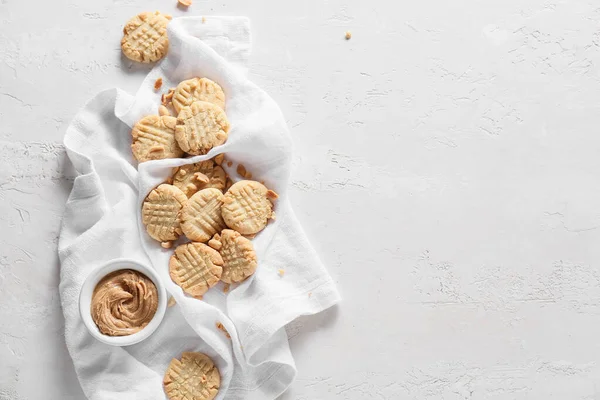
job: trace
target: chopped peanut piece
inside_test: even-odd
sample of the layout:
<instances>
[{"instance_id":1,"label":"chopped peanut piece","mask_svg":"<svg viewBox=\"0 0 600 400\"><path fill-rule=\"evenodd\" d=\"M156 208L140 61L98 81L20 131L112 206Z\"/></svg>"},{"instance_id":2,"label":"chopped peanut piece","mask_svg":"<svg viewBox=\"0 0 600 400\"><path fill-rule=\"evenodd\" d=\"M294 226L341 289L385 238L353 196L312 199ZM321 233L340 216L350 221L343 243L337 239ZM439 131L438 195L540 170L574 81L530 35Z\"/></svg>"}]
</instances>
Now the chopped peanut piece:
<instances>
[{"instance_id":1,"label":"chopped peanut piece","mask_svg":"<svg viewBox=\"0 0 600 400\"><path fill-rule=\"evenodd\" d=\"M161 101L162 105L167 106L171 103L174 93L175 89L171 88L168 93L162 95L161 97Z\"/></svg>"},{"instance_id":2,"label":"chopped peanut piece","mask_svg":"<svg viewBox=\"0 0 600 400\"><path fill-rule=\"evenodd\" d=\"M228 161L227 164L228 167L231 167L233 165L232 161Z\"/></svg>"},{"instance_id":3,"label":"chopped peanut piece","mask_svg":"<svg viewBox=\"0 0 600 400\"><path fill-rule=\"evenodd\" d=\"M171 296L168 301L167 306L170 307L174 306L176 304L176 300Z\"/></svg>"},{"instance_id":4,"label":"chopped peanut piece","mask_svg":"<svg viewBox=\"0 0 600 400\"><path fill-rule=\"evenodd\" d=\"M172 241L166 241L161 243L161 246L166 249L170 249L172 247L173 243Z\"/></svg>"},{"instance_id":5,"label":"chopped peanut piece","mask_svg":"<svg viewBox=\"0 0 600 400\"><path fill-rule=\"evenodd\" d=\"M163 81L162 78L158 78L155 82L154 84L154 88L155 90L159 90L162 86Z\"/></svg>"},{"instance_id":6,"label":"chopped peanut piece","mask_svg":"<svg viewBox=\"0 0 600 400\"><path fill-rule=\"evenodd\" d=\"M349 31L348 30L345 34L345 36L346 40L350 40L352 36L352 33Z\"/></svg>"},{"instance_id":7,"label":"chopped peanut piece","mask_svg":"<svg viewBox=\"0 0 600 400\"><path fill-rule=\"evenodd\" d=\"M281 277L283 277L285 273L285 270L283 269L279 269L278 272Z\"/></svg>"},{"instance_id":8,"label":"chopped peanut piece","mask_svg":"<svg viewBox=\"0 0 600 400\"><path fill-rule=\"evenodd\" d=\"M230 284L225 284L223 287L223 291L224 293L228 293L230 290Z\"/></svg>"},{"instance_id":9,"label":"chopped peanut piece","mask_svg":"<svg viewBox=\"0 0 600 400\"><path fill-rule=\"evenodd\" d=\"M194 179L197 181L202 184L206 184L210 182L210 179L204 174L200 172L196 172L195 174L194 172Z\"/></svg>"},{"instance_id":10,"label":"chopped peanut piece","mask_svg":"<svg viewBox=\"0 0 600 400\"><path fill-rule=\"evenodd\" d=\"M214 158L214 162L218 165L220 166L223 163L224 159L224 155L223 153L218 155Z\"/></svg>"},{"instance_id":11,"label":"chopped peanut piece","mask_svg":"<svg viewBox=\"0 0 600 400\"><path fill-rule=\"evenodd\" d=\"M245 177L247 173L245 166L242 164L238 164L236 171L240 176Z\"/></svg>"},{"instance_id":12,"label":"chopped peanut piece","mask_svg":"<svg viewBox=\"0 0 600 400\"><path fill-rule=\"evenodd\" d=\"M228 332L225 327L224 327L222 323L218 322L216 324L217 329L221 330L226 336L227 338L231 338L230 334Z\"/></svg>"},{"instance_id":13,"label":"chopped peanut piece","mask_svg":"<svg viewBox=\"0 0 600 400\"><path fill-rule=\"evenodd\" d=\"M202 20L203 25L206 21L206 17L203 16L202 19Z\"/></svg>"},{"instance_id":14,"label":"chopped peanut piece","mask_svg":"<svg viewBox=\"0 0 600 400\"><path fill-rule=\"evenodd\" d=\"M189 7L192 3L192 1L190 0L178 0L178 3L181 5L185 7Z\"/></svg>"},{"instance_id":15,"label":"chopped peanut piece","mask_svg":"<svg viewBox=\"0 0 600 400\"><path fill-rule=\"evenodd\" d=\"M279 197L277 193L272 190L268 190L266 194L267 197L271 199L277 199Z\"/></svg>"},{"instance_id":16,"label":"chopped peanut piece","mask_svg":"<svg viewBox=\"0 0 600 400\"><path fill-rule=\"evenodd\" d=\"M159 105L159 110L158 112L160 116L169 116L171 115L168 109L168 108L163 105L161 105L160 107Z\"/></svg>"}]
</instances>

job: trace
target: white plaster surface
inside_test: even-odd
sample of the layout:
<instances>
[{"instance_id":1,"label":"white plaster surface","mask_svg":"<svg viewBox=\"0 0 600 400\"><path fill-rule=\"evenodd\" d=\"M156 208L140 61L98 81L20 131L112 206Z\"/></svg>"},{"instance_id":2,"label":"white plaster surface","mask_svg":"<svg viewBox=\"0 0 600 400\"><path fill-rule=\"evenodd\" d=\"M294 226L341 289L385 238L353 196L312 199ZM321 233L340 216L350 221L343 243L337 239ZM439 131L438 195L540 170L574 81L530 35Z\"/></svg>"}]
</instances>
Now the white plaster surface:
<instances>
[{"instance_id":1,"label":"white plaster surface","mask_svg":"<svg viewBox=\"0 0 600 400\"><path fill-rule=\"evenodd\" d=\"M251 16L254 38L251 76L279 102L292 130L296 146L292 195L296 210L345 298L340 308L292 323L288 330L299 371L297 380L282 400L363 399L457 400L462 399L600 399L600 6L596 0L465 0L373 1L196 0L189 13ZM0 400L83 399L62 338L63 322L58 298L57 230L72 181L61 142L68 123L85 101L102 89L115 86L134 92L147 70L121 58L119 42L123 22L140 11L159 9L180 16L174 0L0 0ZM344 40L345 30L352 30L352 40Z\"/></svg>"}]
</instances>

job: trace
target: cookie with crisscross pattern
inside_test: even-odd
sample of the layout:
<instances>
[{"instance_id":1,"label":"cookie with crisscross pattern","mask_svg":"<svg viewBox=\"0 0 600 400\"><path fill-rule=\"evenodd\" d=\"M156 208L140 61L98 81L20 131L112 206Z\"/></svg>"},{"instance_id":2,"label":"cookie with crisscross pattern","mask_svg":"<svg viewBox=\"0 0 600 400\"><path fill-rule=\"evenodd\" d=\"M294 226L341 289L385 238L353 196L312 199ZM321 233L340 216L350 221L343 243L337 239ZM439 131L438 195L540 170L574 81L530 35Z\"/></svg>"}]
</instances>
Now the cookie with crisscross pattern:
<instances>
[{"instance_id":1,"label":"cookie with crisscross pattern","mask_svg":"<svg viewBox=\"0 0 600 400\"><path fill-rule=\"evenodd\" d=\"M259 182L248 180L242 180L232 185L224 196L223 200L222 213L223 218L227 226L245 235L249 235L257 233L265 228L269 219L274 216L273 209L273 205L270 199L274 199L278 196Z\"/></svg>"},{"instance_id":2,"label":"cookie with crisscross pattern","mask_svg":"<svg viewBox=\"0 0 600 400\"><path fill-rule=\"evenodd\" d=\"M217 284L222 274L223 259L217 251L202 243L192 242L177 247L169 262L169 270L171 279L183 289L187 293L192 296L199 298L208 291L209 288Z\"/></svg>"},{"instance_id":3,"label":"cookie with crisscross pattern","mask_svg":"<svg viewBox=\"0 0 600 400\"><path fill-rule=\"evenodd\" d=\"M194 155L205 154L214 147L223 144L227 139L230 126L224 111L219 107L211 103L200 101L196 101L189 106L182 109L178 114L175 135L177 141L180 147L187 153Z\"/></svg>"},{"instance_id":4,"label":"cookie with crisscross pattern","mask_svg":"<svg viewBox=\"0 0 600 400\"><path fill-rule=\"evenodd\" d=\"M121 41L122 52L125 56L134 61L148 63L156 61L165 56L168 50L168 45L167 26L171 18L170 16L161 14L157 11L155 12L143 12L130 19L126 24L123 30L124 35Z\"/></svg>"},{"instance_id":5,"label":"cookie with crisscross pattern","mask_svg":"<svg viewBox=\"0 0 600 400\"><path fill-rule=\"evenodd\" d=\"M167 116L150 115L143 118L135 124L131 133L133 138L131 147L133 155L139 162L143 162L151 160L182 157L183 153L175 138L175 129L177 120L175 117Z\"/></svg>"},{"instance_id":6,"label":"cookie with crisscross pattern","mask_svg":"<svg viewBox=\"0 0 600 400\"><path fill-rule=\"evenodd\" d=\"M208 188L199 191L190 198L183 207L180 214L180 222L182 231L190 240L198 242L207 242L215 233L219 232L226 227L221 214L223 195L220 190L213 188Z\"/></svg>"},{"instance_id":7,"label":"cookie with crisscross pattern","mask_svg":"<svg viewBox=\"0 0 600 400\"><path fill-rule=\"evenodd\" d=\"M198 190L208 188L215 188L220 190L224 190L226 182L226 174L222 167L215 165L215 161L210 160L200 162L181 166L176 171L173 176L173 184L179 188L189 197L193 196Z\"/></svg>"},{"instance_id":8,"label":"cookie with crisscross pattern","mask_svg":"<svg viewBox=\"0 0 600 400\"><path fill-rule=\"evenodd\" d=\"M224 262L221 280L226 283L238 283L243 281L256 272L257 264L257 259L252 242L243 236L239 232L229 229L224 229L220 234L216 234L208 243L210 246L218 250Z\"/></svg>"},{"instance_id":9,"label":"cookie with crisscross pattern","mask_svg":"<svg viewBox=\"0 0 600 400\"><path fill-rule=\"evenodd\" d=\"M169 365L163 379L164 390L170 400L211 400L215 398L219 391L221 378L219 371L212 360L206 355L202 353L192 352L183 352L181 360L173 359Z\"/></svg>"},{"instance_id":10,"label":"cookie with crisscross pattern","mask_svg":"<svg viewBox=\"0 0 600 400\"><path fill-rule=\"evenodd\" d=\"M174 186L166 184L161 184L150 192L144 201L142 208L142 221L145 226L148 233L152 238L161 242L169 242L175 240L180 236L181 232L179 220L179 214L187 198L181 190Z\"/></svg>"},{"instance_id":11,"label":"cookie with crisscross pattern","mask_svg":"<svg viewBox=\"0 0 600 400\"><path fill-rule=\"evenodd\" d=\"M184 107L189 106L195 101L205 101L216 105L225 111L225 96L223 90L218 84L207 78L192 78L179 83L175 90L172 100L173 105L178 114Z\"/></svg>"}]
</instances>

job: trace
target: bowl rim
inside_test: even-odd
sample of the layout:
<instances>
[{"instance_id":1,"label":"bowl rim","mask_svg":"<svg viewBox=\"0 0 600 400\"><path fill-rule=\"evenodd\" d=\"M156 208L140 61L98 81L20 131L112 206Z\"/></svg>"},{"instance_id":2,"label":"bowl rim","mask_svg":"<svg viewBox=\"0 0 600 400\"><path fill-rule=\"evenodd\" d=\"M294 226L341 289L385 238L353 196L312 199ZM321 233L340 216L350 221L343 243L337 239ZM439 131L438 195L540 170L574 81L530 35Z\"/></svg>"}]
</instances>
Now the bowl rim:
<instances>
[{"instance_id":1,"label":"bowl rim","mask_svg":"<svg viewBox=\"0 0 600 400\"><path fill-rule=\"evenodd\" d=\"M104 343L115 346L128 346L141 342L151 335L158 327L163 320L167 306L167 295L166 290L160 278L153 268L131 259L123 258L118 258L98 266L91 270L84 282L81 288L79 298L79 309L80 315L87 329L94 338ZM101 333L91 315L90 309L93 291L101 279L112 272L127 269L134 270L143 274L149 278L157 288L158 296L158 304L156 312L149 324L140 331L130 335L124 336L110 336Z\"/></svg>"}]
</instances>

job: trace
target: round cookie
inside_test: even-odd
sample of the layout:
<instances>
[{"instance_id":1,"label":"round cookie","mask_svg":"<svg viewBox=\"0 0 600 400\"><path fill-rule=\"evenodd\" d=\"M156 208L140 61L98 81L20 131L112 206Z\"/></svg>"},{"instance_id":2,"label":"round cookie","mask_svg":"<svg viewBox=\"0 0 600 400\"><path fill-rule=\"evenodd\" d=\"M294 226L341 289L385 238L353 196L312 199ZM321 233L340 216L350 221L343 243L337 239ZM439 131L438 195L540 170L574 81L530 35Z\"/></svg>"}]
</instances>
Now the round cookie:
<instances>
[{"instance_id":1,"label":"round cookie","mask_svg":"<svg viewBox=\"0 0 600 400\"><path fill-rule=\"evenodd\" d=\"M256 272L257 264L257 259L252 242L236 231L228 229L224 229L219 236L217 233L214 238L209 243L210 246L218 250L223 259L224 265L221 280L226 283L238 283L243 281Z\"/></svg>"},{"instance_id":2,"label":"round cookie","mask_svg":"<svg viewBox=\"0 0 600 400\"><path fill-rule=\"evenodd\" d=\"M175 131L177 119L175 117L167 116L150 115L143 118L135 124L131 133L133 138L133 142L131 146L133 155L139 162L143 162L151 160L180 157L184 154L177 142L175 138Z\"/></svg>"},{"instance_id":3,"label":"round cookie","mask_svg":"<svg viewBox=\"0 0 600 400\"><path fill-rule=\"evenodd\" d=\"M227 139L230 126L224 111L219 107L211 103L200 101L196 101L189 106L182 109L179 113L177 119L177 125L175 131L175 137L180 147L187 153L194 155L205 154L214 147L223 144Z\"/></svg>"},{"instance_id":4,"label":"round cookie","mask_svg":"<svg viewBox=\"0 0 600 400\"><path fill-rule=\"evenodd\" d=\"M189 106L196 101L203 101L211 103L225 110L225 96L221 87L216 83L206 78L193 78L179 83L175 90L172 100L173 106L178 114L184 107Z\"/></svg>"},{"instance_id":5,"label":"round cookie","mask_svg":"<svg viewBox=\"0 0 600 400\"><path fill-rule=\"evenodd\" d=\"M182 208L183 204L187 202L187 198L181 190L174 186L166 184L161 184L150 192L144 201L142 208L142 221L149 235L154 239L161 242L169 242L177 239L182 233L180 228L179 219L179 214Z\"/></svg>"},{"instance_id":6,"label":"round cookie","mask_svg":"<svg viewBox=\"0 0 600 400\"><path fill-rule=\"evenodd\" d=\"M169 271L171 279L187 293L192 296L196 297L200 297L207 292L209 288L217 284L222 274L223 259L217 251L202 243L191 242L177 247L169 262Z\"/></svg>"},{"instance_id":7,"label":"round cookie","mask_svg":"<svg viewBox=\"0 0 600 400\"><path fill-rule=\"evenodd\" d=\"M222 167L218 166L211 160L206 160L199 163L184 165L177 169L173 176L173 184L179 188L189 197L193 195L199 190L205 188L215 188L220 190L224 190L226 182L226 174Z\"/></svg>"},{"instance_id":8,"label":"round cookie","mask_svg":"<svg viewBox=\"0 0 600 400\"><path fill-rule=\"evenodd\" d=\"M182 232L192 241L201 242L206 242L216 233L221 231L225 226L221 213L221 208L223 199L223 195L220 190L213 188L208 188L199 191L190 198L184 205L180 214L180 223Z\"/></svg>"},{"instance_id":9,"label":"round cookie","mask_svg":"<svg viewBox=\"0 0 600 400\"><path fill-rule=\"evenodd\" d=\"M171 17L157 12L144 12L130 19L126 24L123 30L124 35L121 41L121 47L124 55L128 58L134 61L146 63L157 61L166 55L168 48L167 26Z\"/></svg>"},{"instance_id":10,"label":"round cookie","mask_svg":"<svg viewBox=\"0 0 600 400\"><path fill-rule=\"evenodd\" d=\"M206 354L195 352L182 352L181 361L177 359L173 359L170 363L165 373L163 380L164 389L167 396L170 400L213 400L218 393L220 386L221 379L219 371L210 358Z\"/></svg>"},{"instance_id":11,"label":"round cookie","mask_svg":"<svg viewBox=\"0 0 600 400\"><path fill-rule=\"evenodd\" d=\"M274 199L278 196L259 182L248 180L242 180L232 185L224 196L222 210L222 216L228 227L237 231L245 235L249 235L257 233L266 227L269 218L273 218L273 205L269 199L270 198Z\"/></svg>"}]
</instances>

